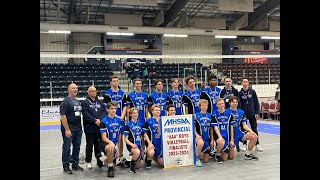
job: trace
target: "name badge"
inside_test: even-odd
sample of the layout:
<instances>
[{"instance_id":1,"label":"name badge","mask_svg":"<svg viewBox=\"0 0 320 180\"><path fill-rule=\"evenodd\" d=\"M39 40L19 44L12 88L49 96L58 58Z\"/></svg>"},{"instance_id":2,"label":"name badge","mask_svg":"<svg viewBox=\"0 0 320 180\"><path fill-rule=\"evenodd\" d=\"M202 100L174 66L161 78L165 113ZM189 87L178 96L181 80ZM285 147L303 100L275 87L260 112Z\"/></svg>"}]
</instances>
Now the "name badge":
<instances>
[{"instance_id":1,"label":"name badge","mask_svg":"<svg viewBox=\"0 0 320 180\"><path fill-rule=\"evenodd\" d=\"M75 116L80 116L80 112L78 111L76 111L75 114Z\"/></svg>"}]
</instances>

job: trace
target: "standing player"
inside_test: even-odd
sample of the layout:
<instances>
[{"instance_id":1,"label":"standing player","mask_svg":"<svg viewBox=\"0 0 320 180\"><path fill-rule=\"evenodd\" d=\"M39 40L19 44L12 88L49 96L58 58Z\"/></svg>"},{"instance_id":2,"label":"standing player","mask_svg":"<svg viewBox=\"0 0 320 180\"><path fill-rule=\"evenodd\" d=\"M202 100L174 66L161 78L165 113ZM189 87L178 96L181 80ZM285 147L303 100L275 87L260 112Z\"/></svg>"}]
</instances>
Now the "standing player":
<instances>
[{"instance_id":1,"label":"standing player","mask_svg":"<svg viewBox=\"0 0 320 180\"><path fill-rule=\"evenodd\" d=\"M230 107L229 100L230 97L233 96L239 97L238 92L238 90L231 85L232 83L232 81L230 77L225 77L224 79L225 87L221 90L220 97L221 99L222 97L225 101L226 108L229 108Z\"/></svg>"},{"instance_id":2,"label":"standing player","mask_svg":"<svg viewBox=\"0 0 320 180\"><path fill-rule=\"evenodd\" d=\"M120 89L119 88L119 81L117 76L112 76L110 79L111 88L104 93L103 98L104 96L103 103L105 103L106 104L112 101L117 103L116 115L121 118L121 127L119 137L120 141L119 142L117 154L118 152L118 154L116 162L116 165L119 165L121 161L123 161L124 160L123 155L123 133L125 124L126 106L127 97L124 91Z\"/></svg>"},{"instance_id":3,"label":"standing player","mask_svg":"<svg viewBox=\"0 0 320 180\"><path fill-rule=\"evenodd\" d=\"M232 159L234 158L234 141L233 124L235 123L234 118L229 109L226 110L224 101L222 98L218 98L217 100L216 98L216 104L218 108L218 110L213 113L214 116L213 121L211 125L214 126L214 138L216 142L217 146L217 151L215 156L216 162L221 163L227 159L227 158Z\"/></svg>"},{"instance_id":4,"label":"standing player","mask_svg":"<svg viewBox=\"0 0 320 180\"><path fill-rule=\"evenodd\" d=\"M129 110L129 114L131 117L131 119L125 127L124 134L124 139L126 143L126 146L129 152L132 153L132 158L130 166L129 172L134 173L136 173L136 168L140 168L142 155L141 154L142 150L141 147L144 147L144 139L142 135L142 129L143 125L141 121L138 121L139 112L138 108L132 108Z\"/></svg>"},{"instance_id":5,"label":"standing player","mask_svg":"<svg viewBox=\"0 0 320 180\"><path fill-rule=\"evenodd\" d=\"M215 100L220 97L220 95L221 89L218 87L216 87L217 83L217 77L214 75L210 75L208 78L209 86L205 87L202 91L201 95L201 99L205 99L209 102L207 110L207 112L212 114L213 112L217 110L217 107L215 103Z\"/></svg>"},{"instance_id":6,"label":"standing player","mask_svg":"<svg viewBox=\"0 0 320 180\"><path fill-rule=\"evenodd\" d=\"M175 108L176 115L181 115L183 114L182 105L182 101L183 93L182 91L178 89L179 85L179 83L178 78L172 78L171 81L172 90L168 91L168 94L167 92L169 104L173 104Z\"/></svg>"},{"instance_id":7,"label":"standing player","mask_svg":"<svg viewBox=\"0 0 320 180\"><path fill-rule=\"evenodd\" d=\"M156 104L160 106L160 116L165 116L166 106L168 104L167 97L167 93L164 93L162 92L163 88L163 83L161 79L157 79L154 84L156 88L156 90L150 94L150 97L152 101L152 104L149 104L149 111L151 115L152 113L151 105L153 104Z\"/></svg>"},{"instance_id":8,"label":"standing player","mask_svg":"<svg viewBox=\"0 0 320 180\"><path fill-rule=\"evenodd\" d=\"M153 158L157 164L161 167L163 167L162 150L161 141L160 120L160 106L155 104L151 106L152 112L152 117L147 119L146 122L143 127L144 137L148 145L147 151L148 159L146 163L146 168L151 168L152 154Z\"/></svg>"},{"instance_id":9,"label":"standing player","mask_svg":"<svg viewBox=\"0 0 320 180\"><path fill-rule=\"evenodd\" d=\"M251 88L249 88L249 81L247 78L243 78L242 83L243 88L239 91L239 100L241 108L245 113L247 119L249 120L252 130L258 135L257 126L257 119L259 118L260 110L260 104L259 104L256 92ZM259 144L259 138L256 143L256 150L259 151L263 151L262 147ZM246 140L242 150L246 150L247 147L246 142Z\"/></svg>"},{"instance_id":10,"label":"standing player","mask_svg":"<svg viewBox=\"0 0 320 180\"><path fill-rule=\"evenodd\" d=\"M138 78L133 80L134 91L128 94L127 101L127 119L130 120L129 117L129 109L133 107L137 108L139 113L138 120L141 124L144 124L145 122L146 117L148 117L148 106L151 102L149 95L141 90L142 86L142 81Z\"/></svg>"},{"instance_id":11,"label":"standing player","mask_svg":"<svg viewBox=\"0 0 320 180\"><path fill-rule=\"evenodd\" d=\"M232 96L229 98L230 108L231 114L232 114L235 120L234 129L234 143L236 147L240 141L243 142L249 140L248 149L245 154L245 159L249 160L253 159L254 160L258 160L258 157L256 157L251 153L255 144L257 140L257 135L246 125L246 121L244 111L240 110L242 109L237 109L238 103L238 99L236 96ZM246 131L242 131L242 129L244 130Z\"/></svg>"},{"instance_id":12,"label":"standing player","mask_svg":"<svg viewBox=\"0 0 320 180\"><path fill-rule=\"evenodd\" d=\"M210 144L212 146L214 145L213 136L213 131L211 130L211 126L212 114L207 112L208 106L208 101L204 99L200 99L199 105L201 111L198 113L194 114L196 141L197 146L196 151L197 160L196 162L196 166L202 166L202 164L200 160L200 153L202 153L202 158L204 163L207 163L209 159L210 148Z\"/></svg>"},{"instance_id":13,"label":"standing player","mask_svg":"<svg viewBox=\"0 0 320 180\"><path fill-rule=\"evenodd\" d=\"M100 127L101 139L99 139L99 147L102 152L107 156L106 163L108 167L108 171L107 176L110 177L114 177L114 169L113 162L115 154L115 146L116 146L119 139L119 134L121 126L121 119L118 117L116 115L117 104L114 102L109 102L107 105L106 109L108 113L106 117L101 120Z\"/></svg>"},{"instance_id":14,"label":"standing player","mask_svg":"<svg viewBox=\"0 0 320 180\"><path fill-rule=\"evenodd\" d=\"M201 92L200 90L196 89L195 85L195 81L193 76L188 76L185 80L186 83L189 90L185 92L185 93L183 96L183 100L182 100L185 106L185 114L194 114L200 112L199 105L200 96Z\"/></svg>"}]
</instances>

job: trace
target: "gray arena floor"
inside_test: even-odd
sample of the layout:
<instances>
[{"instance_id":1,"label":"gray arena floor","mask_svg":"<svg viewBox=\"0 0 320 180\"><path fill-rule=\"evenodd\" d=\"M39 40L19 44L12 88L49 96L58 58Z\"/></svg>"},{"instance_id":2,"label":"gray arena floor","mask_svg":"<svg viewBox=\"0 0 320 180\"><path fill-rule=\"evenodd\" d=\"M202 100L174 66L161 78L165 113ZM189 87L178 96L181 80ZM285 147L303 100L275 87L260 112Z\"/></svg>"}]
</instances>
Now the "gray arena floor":
<instances>
[{"instance_id":1,"label":"gray arena floor","mask_svg":"<svg viewBox=\"0 0 320 180\"><path fill-rule=\"evenodd\" d=\"M114 179L130 179L134 178L151 180L152 179L180 179L187 180L204 179L227 180L276 180L280 179L280 136L275 134L267 133L263 133L259 131L260 143L264 150L263 152L254 151L253 154L257 155L260 159L259 161L244 160L244 152L236 152L235 159L226 161L221 164L218 164L212 159L201 167L191 166L193 167L185 167L170 169L159 169L153 161L153 168L147 170L144 168L144 163L142 161L142 168L138 169L136 174L129 173L129 169L127 168L116 167L115 175ZM60 129L53 129L49 130L40 130L40 180L58 180L62 179L66 180L91 179L100 180L108 178L106 174L108 169L104 167L101 169L96 166L95 157L92 162L94 166L93 170L89 170L85 168L85 164L80 164L85 170L68 175L63 173L61 159L62 139ZM85 153L85 136L84 133L80 152ZM124 147L124 156L127 157L128 151ZM279 125L279 123L270 123L273 124Z\"/></svg>"}]
</instances>

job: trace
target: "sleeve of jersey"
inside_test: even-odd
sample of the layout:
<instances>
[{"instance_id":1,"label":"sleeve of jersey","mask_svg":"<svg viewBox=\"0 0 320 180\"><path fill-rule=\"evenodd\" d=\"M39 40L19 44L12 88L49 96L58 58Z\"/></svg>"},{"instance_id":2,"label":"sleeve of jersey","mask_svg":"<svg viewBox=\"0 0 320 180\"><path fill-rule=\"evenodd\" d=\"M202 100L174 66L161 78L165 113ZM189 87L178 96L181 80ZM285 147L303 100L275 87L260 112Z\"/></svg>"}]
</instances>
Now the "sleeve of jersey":
<instances>
[{"instance_id":1,"label":"sleeve of jersey","mask_svg":"<svg viewBox=\"0 0 320 180\"><path fill-rule=\"evenodd\" d=\"M127 97L126 104L127 106L134 107L133 104L133 103L129 95Z\"/></svg>"},{"instance_id":2,"label":"sleeve of jersey","mask_svg":"<svg viewBox=\"0 0 320 180\"><path fill-rule=\"evenodd\" d=\"M103 94L103 103L106 104L110 102L111 100L110 95L106 94Z\"/></svg>"},{"instance_id":3,"label":"sleeve of jersey","mask_svg":"<svg viewBox=\"0 0 320 180\"><path fill-rule=\"evenodd\" d=\"M152 106L154 103L152 99L151 95L147 95L147 102L148 106Z\"/></svg>"},{"instance_id":4,"label":"sleeve of jersey","mask_svg":"<svg viewBox=\"0 0 320 180\"><path fill-rule=\"evenodd\" d=\"M124 129L123 135L124 134L126 136L128 136L130 131L129 128L129 126L127 124Z\"/></svg>"},{"instance_id":5,"label":"sleeve of jersey","mask_svg":"<svg viewBox=\"0 0 320 180\"><path fill-rule=\"evenodd\" d=\"M191 103L188 101L190 101L188 97L187 99L187 97L184 93L182 100L183 104L186 106L189 104Z\"/></svg>"},{"instance_id":6,"label":"sleeve of jersey","mask_svg":"<svg viewBox=\"0 0 320 180\"><path fill-rule=\"evenodd\" d=\"M102 120L100 123L100 133L105 133L107 130L106 125Z\"/></svg>"},{"instance_id":7,"label":"sleeve of jersey","mask_svg":"<svg viewBox=\"0 0 320 180\"><path fill-rule=\"evenodd\" d=\"M241 122L243 122L247 123L247 120L245 116L246 115L242 115L241 120Z\"/></svg>"},{"instance_id":8,"label":"sleeve of jersey","mask_svg":"<svg viewBox=\"0 0 320 180\"><path fill-rule=\"evenodd\" d=\"M236 122L232 114L230 116L230 124L233 125L236 123Z\"/></svg>"},{"instance_id":9,"label":"sleeve of jersey","mask_svg":"<svg viewBox=\"0 0 320 180\"><path fill-rule=\"evenodd\" d=\"M211 125L212 127L217 126L218 126L216 118L214 115L212 115L211 120Z\"/></svg>"},{"instance_id":10,"label":"sleeve of jersey","mask_svg":"<svg viewBox=\"0 0 320 180\"><path fill-rule=\"evenodd\" d=\"M125 93L123 96L122 103L122 107L128 106L127 105L127 97Z\"/></svg>"},{"instance_id":11,"label":"sleeve of jersey","mask_svg":"<svg viewBox=\"0 0 320 180\"><path fill-rule=\"evenodd\" d=\"M149 130L148 126L149 128L149 126L147 122L145 122L142 129L142 133L147 133Z\"/></svg>"},{"instance_id":12,"label":"sleeve of jersey","mask_svg":"<svg viewBox=\"0 0 320 180\"><path fill-rule=\"evenodd\" d=\"M170 96L167 96L167 100L168 104L173 104L173 102Z\"/></svg>"}]
</instances>

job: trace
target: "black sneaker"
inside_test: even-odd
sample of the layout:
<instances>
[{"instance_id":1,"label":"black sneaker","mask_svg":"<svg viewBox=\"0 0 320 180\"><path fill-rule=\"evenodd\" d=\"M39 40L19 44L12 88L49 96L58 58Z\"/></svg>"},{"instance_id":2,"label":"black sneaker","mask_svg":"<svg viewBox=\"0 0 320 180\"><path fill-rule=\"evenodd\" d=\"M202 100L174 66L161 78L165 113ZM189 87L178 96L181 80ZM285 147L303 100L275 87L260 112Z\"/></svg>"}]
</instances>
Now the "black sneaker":
<instances>
[{"instance_id":1,"label":"black sneaker","mask_svg":"<svg viewBox=\"0 0 320 180\"><path fill-rule=\"evenodd\" d=\"M84 170L81 166L77 165L76 166L72 166L72 170L75 171L79 171L77 170L83 171Z\"/></svg>"},{"instance_id":2,"label":"black sneaker","mask_svg":"<svg viewBox=\"0 0 320 180\"><path fill-rule=\"evenodd\" d=\"M214 149L211 149L210 152L210 156L215 156L215 152L216 153Z\"/></svg>"},{"instance_id":3,"label":"black sneaker","mask_svg":"<svg viewBox=\"0 0 320 180\"><path fill-rule=\"evenodd\" d=\"M217 163L222 163L222 159L221 159L220 155L215 155L215 159Z\"/></svg>"},{"instance_id":4,"label":"black sneaker","mask_svg":"<svg viewBox=\"0 0 320 180\"><path fill-rule=\"evenodd\" d=\"M240 152L241 150L238 144L236 147L237 152Z\"/></svg>"},{"instance_id":5,"label":"black sneaker","mask_svg":"<svg viewBox=\"0 0 320 180\"><path fill-rule=\"evenodd\" d=\"M101 168L103 167L103 163L98 157L97 161L97 165L100 169Z\"/></svg>"},{"instance_id":6,"label":"black sneaker","mask_svg":"<svg viewBox=\"0 0 320 180\"><path fill-rule=\"evenodd\" d=\"M114 174L113 167L109 167L108 170L107 176L110 177L114 177Z\"/></svg>"},{"instance_id":7,"label":"black sneaker","mask_svg":"<svg viewBox=\"0 0 320 180\"><path fill-rule=\"evenodd\" d=\"M251 154L247 155L245 153L245 157L243 157L247 160L259 160L259 158Z\"/></svg>"},{"instance_id":8,"label":"black sneaker","mask_svg":"<svg viewBox=\"0 0 320 180\"><path fill-rule=\"evenodd\" d=\"M152 160L147 160L146 163L146 167L147 169L151 169L151 164Z\"/></svg>"},{"instance_id":9,"label":"black sneaker","mask_svg":"<svg viewBox=\"0 0 320 180\"><path fill-rule=\"evenodd\" d=\"M67 166L63 168L64 173L69 174L73 174L72 169L71 171L70 167Z\"/></svg>"},{"instance_id":10,"label":"black sneaker","mask_svg":"<svg viewBox=\"0 0 320 180\"><path fill-rule=\"evenodd\" d=\"M136 173L136 169L135 166L131 166L129 170L130 173Z\"/></svg>"}]
</instances>

